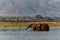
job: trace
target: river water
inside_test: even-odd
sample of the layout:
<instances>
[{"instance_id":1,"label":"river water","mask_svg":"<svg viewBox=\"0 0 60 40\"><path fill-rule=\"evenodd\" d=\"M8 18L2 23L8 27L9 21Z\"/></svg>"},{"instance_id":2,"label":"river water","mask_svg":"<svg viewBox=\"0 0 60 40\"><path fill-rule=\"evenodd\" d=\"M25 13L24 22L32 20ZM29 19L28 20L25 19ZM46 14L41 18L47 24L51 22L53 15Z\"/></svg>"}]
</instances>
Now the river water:
<instances>
[{"instance_id":1,"label":"river water","mask_svg":"<svg viewBox=\"0 0 60 40\"><path fill-rule=\"evenodd\" d=\"M15 28L17 29L13 28L0 28L1 32L0 30L0 40L60 40L60 27L50 27L50 31L46 32L40 31L31 31L30 29L26 30L23 30L26 28ZM2 31L2 29L3 29L3 30ZM5 31L4 32L4 30L5 30Z\"/></svg>"}]
</instances>

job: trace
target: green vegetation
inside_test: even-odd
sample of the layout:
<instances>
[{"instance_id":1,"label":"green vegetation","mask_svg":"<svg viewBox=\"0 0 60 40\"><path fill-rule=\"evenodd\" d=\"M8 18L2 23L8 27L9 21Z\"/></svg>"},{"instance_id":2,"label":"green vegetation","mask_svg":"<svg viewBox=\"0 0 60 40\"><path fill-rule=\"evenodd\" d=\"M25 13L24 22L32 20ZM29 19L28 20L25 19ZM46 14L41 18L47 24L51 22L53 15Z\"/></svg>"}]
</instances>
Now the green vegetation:
<instances>
[{"instance_id":1,"label":"green vegetation","mask_svg":"<svg viewBox=\"0 0 60 40\"><path fill-rule=\"evenodd\" d=\"M21 21L25 22L29 21L27 22L37 22L35 21L40 22L44 22L42 21L47 22L60 22L60 18L58 17L54 17L44 16L44 17L40 15L28 16L29 15L25 16L17 16L19 17L15 16L12 16L0 17L0 22L21 22Z\"/></svg>"},{"instance_id":2,"label":"green vegetation","mask_svg":"<svg viewBox=\"0 0 60 40\"><path fill-rule=\"evenodd\" d=\"M44 18L40 15L36 15L35 18L38 19L42 19Z\"/></svg>"}]
</instances>

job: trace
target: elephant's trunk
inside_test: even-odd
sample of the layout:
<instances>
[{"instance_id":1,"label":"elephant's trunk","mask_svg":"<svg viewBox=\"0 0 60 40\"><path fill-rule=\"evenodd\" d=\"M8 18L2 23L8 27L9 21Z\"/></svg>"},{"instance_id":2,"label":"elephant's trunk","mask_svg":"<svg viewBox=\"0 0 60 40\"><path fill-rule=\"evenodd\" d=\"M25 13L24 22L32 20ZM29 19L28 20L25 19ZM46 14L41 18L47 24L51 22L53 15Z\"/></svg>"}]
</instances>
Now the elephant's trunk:
<instances>
[{"instance_id":1,"label":"elephant's trunk","mask_svg":"<svg viewBox=\"0 0 60 40\"><path fill-rule=\"evenodd\" d=\"M26 30L32 26L32 24L31 24L24 30Z\"/></svg>"}]
</instances>

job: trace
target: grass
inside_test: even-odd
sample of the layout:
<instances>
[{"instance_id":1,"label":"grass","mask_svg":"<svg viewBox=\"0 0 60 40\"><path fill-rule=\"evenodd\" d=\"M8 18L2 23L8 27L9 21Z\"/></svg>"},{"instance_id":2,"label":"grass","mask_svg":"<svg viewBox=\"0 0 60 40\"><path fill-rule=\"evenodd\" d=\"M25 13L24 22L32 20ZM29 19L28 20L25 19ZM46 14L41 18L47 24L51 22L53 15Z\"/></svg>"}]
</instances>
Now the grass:
<instances>
[{"instance_id":1,"label":"grass","mask_svg":"<svg viewBox=\"0 0 60 40\"><path fill-rule=\"evenodd\" d=\"M50 26L53 27L51 26L56 26L54 27L59 26L60 26L60 22L0 22L0 27L25 27L32 23L46 23Z\"/></svg>"}]
</instances>

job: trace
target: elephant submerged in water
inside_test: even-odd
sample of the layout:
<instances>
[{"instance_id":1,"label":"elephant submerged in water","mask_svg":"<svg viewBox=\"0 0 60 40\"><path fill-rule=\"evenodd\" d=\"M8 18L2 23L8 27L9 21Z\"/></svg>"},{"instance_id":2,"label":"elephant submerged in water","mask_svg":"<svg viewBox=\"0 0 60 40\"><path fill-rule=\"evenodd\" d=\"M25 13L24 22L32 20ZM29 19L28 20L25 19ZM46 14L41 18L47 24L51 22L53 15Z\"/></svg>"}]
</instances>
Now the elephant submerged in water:
<instances>
[{"instance_id":1,"label":"elephant submerged in water","mask_svg":"<svg viewBox=\"0 0 60 40\"><path fill-rule=\"evenodd\" d=\"M28 28L32 28L34 32L35 31L49 31L49 27L48 24L44 23L37 23L39 24L32 23L34 24L30 24L26 29L27 31Z\"/></svg>"}]
</instances>

